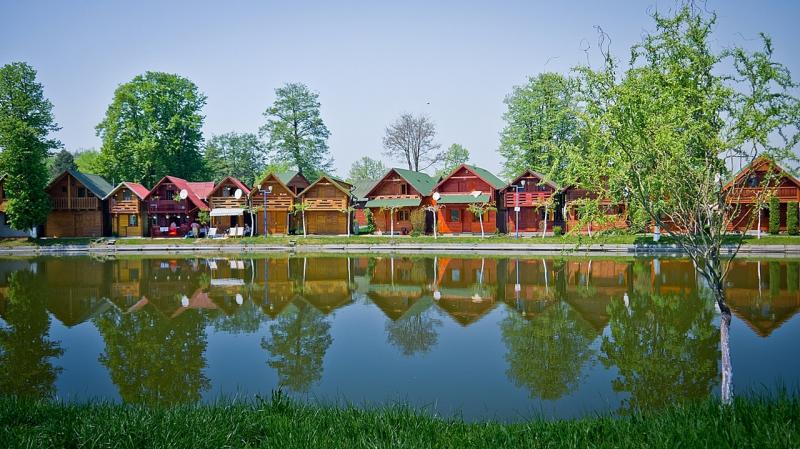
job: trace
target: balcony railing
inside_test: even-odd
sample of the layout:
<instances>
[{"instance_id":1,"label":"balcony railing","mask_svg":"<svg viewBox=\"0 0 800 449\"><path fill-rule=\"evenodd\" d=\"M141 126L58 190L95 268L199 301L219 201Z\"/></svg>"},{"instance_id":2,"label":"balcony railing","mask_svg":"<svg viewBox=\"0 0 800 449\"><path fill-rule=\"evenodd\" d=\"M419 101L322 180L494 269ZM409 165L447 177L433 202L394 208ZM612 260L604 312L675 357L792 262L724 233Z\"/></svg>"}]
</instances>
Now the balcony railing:
<instances>
[{"instance_id":1,"label":"balcony railing","mask_svg":"<svg viewBox=\"0 0 800 449\"><path fill-rule=\"evenodd\" d=\"M168 213L178 213L187 211L187 200L175 201L170 199L168 200L152 200L148 201L147 208L148 206L148 212L153 213L161 212Z\"/></svg>"},{"instance_id":2,"label":"balcony railing","mask_svg":"<svg viewBox=\"0 0 800 449\"><path fill-rule=\"evenodd\" d=\"M765 192L765 188L737 188L732 191L729 198L733 201L742 200L750 200L754 199ZM782 200L800 200L800 189L793 187L780 187L774 190L774 195ZM769 195L769 190L766 191Z\"/></svg>"},{"instance_id":3,"label":"balcony railing","mask_svg":"<svg viewBox=\"0 0 800 449\"><path fill-rule=\"evenodd\" d=\"M51 206L53 210L93 210L98 208L99 202L96 197L82 197L78 198L58 197L51 197Z\"/></svg>"},{"instance_id":4,"label":"balcony railing","mask_svg":"<svg viewBox=\"0 0 800 449\"><path fill-rule=\"evenodd\" d=\"M508 208L512 208L516 206L527 207L539 205L545 202L550 198L550 194L547 192L510 192L505 194L505 206Z\"/></svg>"},{"instance_id":5,"label":"balcony railing","mask_svg":"<svg viewBox=\"0 0 800 449\"><path fill-rule=\"evenodd\" d=\"M347 207L347 200L343 198L305 198L304 201L307 205L309 210L341 210Z\"/></svg>"}]
</instances>

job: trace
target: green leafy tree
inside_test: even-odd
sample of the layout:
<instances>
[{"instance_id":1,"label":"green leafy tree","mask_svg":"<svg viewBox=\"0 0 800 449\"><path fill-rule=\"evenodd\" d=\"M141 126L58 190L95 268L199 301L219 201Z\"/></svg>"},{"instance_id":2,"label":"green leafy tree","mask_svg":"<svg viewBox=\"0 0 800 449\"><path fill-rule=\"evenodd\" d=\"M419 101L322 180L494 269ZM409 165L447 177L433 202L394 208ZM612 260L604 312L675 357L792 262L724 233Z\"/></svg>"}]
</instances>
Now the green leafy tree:
<instances>
[{"instance_id":1,"label":"green leafy tree","mask_svg":"<svg viewBox=\"0 0 800 449\"><path fill-rule=\"evenodd\" d=\"M6 293L7 304L2 314L5 325L0 327L0 395L40 399L53 396L55 392L55 382L61 369L54 366L51 359L62 356L63 352L59 342L48 339L51 321L47 308L48 293L46 283L29 270L19 270L9 275Z\"/></svg>"},{"instance_id":2,"label":"green leafy tree","mask_svg":"<svg viewBox=\"0 0 800 449\"><path fill-rule=\"evenodd\" d=\"M273 160L289 161L307 178L314 179L322 172L330 171L333 166L333 160L329 152L327 141L330 134L320 115L320 105L318 93L311 91L306 85L298 83L289 83L275 90L277 100L263 113L268 122L260 128L261 136L267 139L267 148L272 154Z\"/></svg>"},{"instance_id":3,"label":"green leafy tree","mask_svg":"<svg viewBox=\"0 0 800 449\"><path fill-rule=\"evenodd\" d=\"M461 165L466 163L469 161L470 155L468 149L461 145L454 142L443 154L440 169L436 171L436 176L440 177L448 175Z\"/></svg>"},{"instance_id":4,"label":"green leafy tree","mask_svg":"<svg viewBox=\"0 0 800 449\"><path fill-rule=\"evenodd\" d=\"M269 328L270 336L262 339L262 347L272 355L267 364L277 371L280 385L297 392L303 392L308 390L312 384L321 378L323 369L323 360L326 352L332 341L330 334L330 325L325 319L324 315L304 301L298 301L289 306L287 310L280 314Z\"/></svg>"},{"instance_id":5,"label":"green leafy tree","mask_svg":"<svg viewBox=\"0 0 800 449\"><path fill-rule=\"evenodd\" d=\"M63 148L62 150L55 154L52 158L50 165L50 177L54 178L60 174L67 170L76 170L77 166L74 160L73 154Z\"/></svg>"},{"instance_id":6,"label":"green leafy tree","mask_svg":"<svg viewBox=\"0 0 800 449\"><path fill-rule=\"evenodd\" d=\"M768 228L769 233L775 235L779 234L780 230L780 202L778 196L771 196L768 200L769 219Z\"/></svg>"},{"instance_id":7,"label":"green leafy tree","mask_svg":"<svg viewBox=\"0 0 800 449\"><path fill-rule=\"evenodd\" d=\"M798 227L798 216L800 211L798 209L798 202L788 202L787 205L787 233L790 235L798 235L799 232Z\"/></svg>"},{"instance_id":8,"label":"green leafy tree","mask_svg":"<svg viewBox=\"0 0 800 449\"><path fill-rule=\"evenodd\" d=\"M42 86L36 79L36 71L26 63L15 62L0 67L0 152L0 167L6 176L4 187L8 200L5 211L7 223L15 229L29 229L45 222L50 209L49 199L45 191L49 178L47 159L50 151L61 146L60 141L50 138L50 134L61 128L54 122L51 103L44 95Z\"/></svg>"},{"instance_id":9,"label":"green leafy tree","mask_svg":"<svg viewBox=\"0 0 800 449\"><path fill-rule=\"evenodd\" d=\"M100 174L102 170L102 164L100 158L100 154L97 150L91 149L87 149L85 150L80 150L74 154L74 161L77 167L77 170L83 173L92 174Z\"/></svg>"},{"instance_id":10,"label":"green leafy tree","mask_svg":"<svg viewBox=\"0 0 800 449\"><path fill-rule=\"evenodd\" d=\"M190 180L197 180L203 175L204 165L201 153L203 116L202 109L206 103L206 98L192 81L177 75L157 72L146 72L117 88L103 120L96 126L97 134L102 138L101 159L102 174L112 182L129 181L140 182L146 185L153 185L162 177L168 174Z\"/></svg>"},{"instance_id":11,"label":"green leafy tree","mask_svg":"<svg viewBox=\"0 0 800 449\"><path fill-rule=\"evenodd\" d=\"M514 178L527 169L533 169L542 173L549 179L563 185L569 160L568 153L576 147L579 137L579 110L575 80L556 73L543 73L529 79L527 85L514 87L512 92L505 100L507 110L503 117L506 123L501 135L499 151L504 160L502 173L509 178Z\"/></svg>"},{"instance_id":12,"label":"green leafy tree","mask_svg":"<svg viewBox=\"0 0 800 449\"><path fill-rule=\"evenodd\" d=\"M385 328L388 342L401 350L404 356L412 356L416 354L424 354L429 352L438 342L438 333L437 328L442 325L442 321L435 317L429 307L424 310L417 311L406 314L395 321L390 320L386 323Z\"/></svg>"},{"instance_id":13,"label":"green leafy tree","mask_svg":"<svg viewBox=\"0 0 800 449\"><path fill-rule=\"evenodd\" d=\"M353 162L348 173L347 182L353 184L380 179L388 170L382 161L376 160L366 156Z\"/></svg>"},{"instance_id":14,"label":"green leafy tree","mask_svg":"<svg viewBox=\"0 0 800 449\"><path fill-rule=\"evenodd\" d=\"M265 165L266 150L255 134L232 132L214 136L206 142L204 149L204 158L206 166L212 179L216 181L220 181L227 176L232 176L242 180L245 184L250 185L257 181L258 176L264 171Z\"/></svg>"},{"instance_id":15,"label":"green leafy tree","mask_svg":"<svg viewBox=\"0 0 800 449\"><path fill-rule=\"evenodd\" d=\"M486 202L482 203L472 203L468 205L468 211L478 218L479 220L481 232L481 238L485 237L484 226L483 221L485 216L491 211L495 211L497 210L493 203Z\"/></svg>"}]
</instances>

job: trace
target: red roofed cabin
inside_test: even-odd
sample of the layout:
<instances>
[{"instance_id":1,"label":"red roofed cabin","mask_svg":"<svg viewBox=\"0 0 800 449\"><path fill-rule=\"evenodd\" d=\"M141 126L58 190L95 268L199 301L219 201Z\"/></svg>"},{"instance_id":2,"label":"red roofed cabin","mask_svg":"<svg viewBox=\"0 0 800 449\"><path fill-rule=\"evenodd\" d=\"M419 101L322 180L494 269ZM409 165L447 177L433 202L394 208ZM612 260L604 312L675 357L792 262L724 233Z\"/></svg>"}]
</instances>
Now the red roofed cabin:
<instances>
[{"instance_id":1,"label":"red roofed cabin","mask_svg":"<svg viewBox=\"0 0 800 449\"><path fill-rule=\"evenodd\" d=\"M95 237L106 236L110 234L110 225L108 217L108 203L103 200L113 188L106 180L97 175L87 174L72 170L67 170L50 182L46 189L51 201L51 210L47 218L43 235L50 237Z\"/></svg>"},{"instance_id":2,"label":"red roofed cabin","mask_svg":"<svg viewBox=\"0 0 800 449\"><path fill-rule=\"evenodd\" d=\"M147 209L151 237L181 237L191 231L191 224L196 221L198 212L210 210L204 200L213 188L213 182L191 183L183 179L171 176L165 176L151 190L145 200ZM183 190L186 198L181 198Z\"/></svg>"},{"instance_id":3,"label":"red roofed cabin","mask_svg":"<svg viewBox=\"0 0 800 449\"><path fill-rule=\"evenodd\" d=\"M544 230L546 205L551 204L547 213L546 229L551 232L555 223L554 216L556 209L555 205L558 193L562 190L555 184L544 180L544 176L530 169L514 179L503 191L504 195L504 205L507 212L507 233L517 233L517 215L519 219L519 232L540 232ZM514 211L519 206L519 212Z\"/></svg>"},{"instance_id":4,"label":"red roofed cabin","mask_svg":"<svg viewBox=\"0 0 800 449\"><path fill-rule=\"evenodd\" d=\"M255 226L261 235L265 235L265 217L267 234L289 234L291 229L300 221L300 217L294 217L291 213L293 204L297 201L297 193L309 185L306 179L299 173L282 174L278 173L270 173L251 192L253 207L257 210ZM266 218L264 213L266 207Z\"/></svg>"},{"instance_id":5,"label":"red roofed cabin","mask_svg":"<svg viewBox=\"0 0 800 449\"><path fill-rule=\"evenodd\" d=\"M437 223L439 233L446 234L471 233L477 234L481 232L479 218L468 211L469 204L480 203L497 204L498 192L506 187L506 183L487 170L470 165L462 164L448 176L441 180L433 190L441 195L436 204L442 206L438 211ZM497 216L496 211L490 211L483 216L484 233L494 233L497 229Z\"/></svg>"},{"instance_id":6,"label":"red roofed cabin","mask_svg":"<svg viewBox=\"0 0 800 449\"><path fill-rule=\"evenodd\" d=\"M599 204L608 219L601 223L595 222L582 226L580 223L580 212L579 201L585 199L597 199L598 195L595 193L580 187L575 186L571 186L564 189L564 218L566 226L566 231L572 232L574 230L580 233L588 233L606 230L617 229L627 229L628 225L628 212L625 204L615 202L609 199L600 199Z\"/></svg>"},{"instance_id":7,"label":"red roofed cabin","mask_svg":"<svg viewBox=\"0 0 800 449\"><path fill-rule=\"evenodd\" d=\"M438 181L422 172L393 168L388 171L365 195L367 199L365 207L371 210L376 228L376 232L380 234L390 234L393 230L394 234L408 234L412 232L411 213L416 210L429 204L431 191ZM427 229L419 229L419 233L425 233Z\"/></svg>"},{"instance_id":8,"label":"red roofed cabin","mask_svg":"<svg viewBox=\"0 0 800 449\"><path fill-rule=\"evenodd\" d=\"M769 210L766 206L760 210L761 218L755 215L759 194L764 198L774 195L778 198L779 204L780 222L779 231L787 231L787 212L790 202L800 202L800 181L783 168L766 156L760 156L749 165L740 171L738 175L725 187L734 189L728 196L728 201L737 206L736 217L731 220L728 230L744 232L758 229L759 223L761 231L766 232L769 227Z\"/></svg>"},{"instance_id":9,"label":"red roofed cabin","mask_svg":"<svg viewBox=\"0 0 800 449\"><path fill-rule=\"evenodd\" d=\"M352 186L349 184L326 175L323 175L300 194L303 202L306 206L305 217L308 234L347 234L347 216L344 210L350 205L351 197L350 190Z\"/></svg>"},{"instance_id":10,"label":"red roofed cabin","mask_svg":"<svg viewBox=\"0 0 800 449\"><path fill-rule=\"evenodd\" d=\"M112 235L123 237L141 237L145 236L146 230L146 207L144 201L150 191L141 184L132 182L122 182L104 198L109 202L109 210L111 222L111 231Z\"/></svg>"},{"instance_id":11,"label":"red roofed cabin","mask_svg":"<svg viewBox=\"0 0 800 449\"><path fill-rule=\"evenodd\" d=\"M208 196L208 202L210 209L210 227L217 228L217 233L227 232L230 227L242 227L246 224L251 224L251 218L250 214L247 210L248 204L248 197L251 190L236 178L229 176L220 181L211 191Z\"/></svg>"}]
</instances>

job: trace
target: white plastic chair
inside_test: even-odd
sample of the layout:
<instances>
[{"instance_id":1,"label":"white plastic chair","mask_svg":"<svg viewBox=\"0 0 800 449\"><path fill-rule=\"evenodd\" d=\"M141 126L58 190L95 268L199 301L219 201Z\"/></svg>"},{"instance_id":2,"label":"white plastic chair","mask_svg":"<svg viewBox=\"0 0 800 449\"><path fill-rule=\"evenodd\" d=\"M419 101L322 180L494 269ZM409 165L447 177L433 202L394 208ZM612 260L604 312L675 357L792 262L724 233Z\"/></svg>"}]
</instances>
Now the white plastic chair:
<instances>
[{"instance_id":1,"label":"white plastic chair","mask_svg":"<svg viewBox=\"0 0 800 449\"><path fill-rule=\"evenodd\" d=\"M230 227L228 231L228 237L236 237L236 227Z\"/></svg>"},{"instance_id":2,"label":"white plastic chair","mask_svg":"<svg viewBox=\"0 0 800 449\"><path fill-rule=\"evenodd\" d=\"M207 233L206 236L207 238L211 238L212 239L217 237L217 228L210 228Z\"/></svg>"},{"instance_id":3,"label":"white plastic chair","mask_svg":"<svg viewBox=\"0 0 800 449\"><path fill-rule=\"evenodd\" d=\"M236 237L244 237L244 228L242 227L237 227L236 230Z\"/></svg>"}]
</instances>

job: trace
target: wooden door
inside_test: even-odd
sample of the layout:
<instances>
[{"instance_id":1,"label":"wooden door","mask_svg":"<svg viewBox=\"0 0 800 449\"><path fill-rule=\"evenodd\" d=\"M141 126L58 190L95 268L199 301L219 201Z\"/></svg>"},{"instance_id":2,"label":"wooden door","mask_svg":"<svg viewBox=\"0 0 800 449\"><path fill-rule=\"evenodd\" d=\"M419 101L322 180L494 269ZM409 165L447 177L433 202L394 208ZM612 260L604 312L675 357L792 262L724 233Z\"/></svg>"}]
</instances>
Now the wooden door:
<instances>
[{"instance_id":1,"label":"wooden door","mask_svg":"<svg viewBox=\"0 0 800 449\"><path fill-rule=\"evenodd\" d=\"M287 234L287 221L288 219L286 211L267 211L267 226L269 234ZM259 224L259 228L263 228L263 221Z\"/></svg>"}]
</instances>

